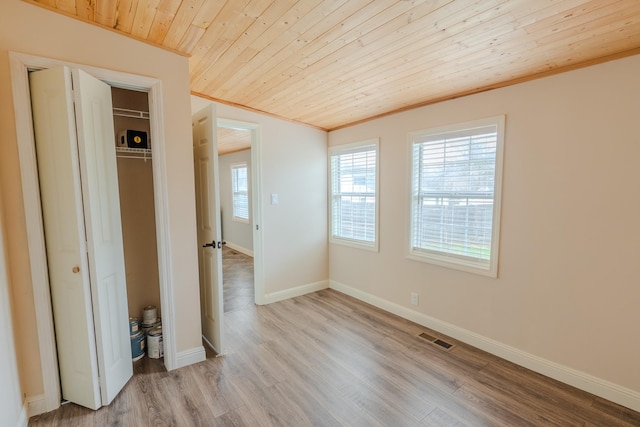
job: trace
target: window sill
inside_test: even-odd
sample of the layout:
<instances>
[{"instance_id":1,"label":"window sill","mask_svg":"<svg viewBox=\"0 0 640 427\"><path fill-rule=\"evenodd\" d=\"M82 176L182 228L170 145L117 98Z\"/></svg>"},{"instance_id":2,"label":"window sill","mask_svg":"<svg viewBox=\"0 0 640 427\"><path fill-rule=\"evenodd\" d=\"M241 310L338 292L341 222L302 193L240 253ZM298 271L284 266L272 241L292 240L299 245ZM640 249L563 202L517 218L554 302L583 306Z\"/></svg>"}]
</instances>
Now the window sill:
<instances>
[{"instance_id":1,"label":"window sill","mask_svg":"<svg viewBox=\"0 0 640 427\"><path fill-rule=\"evenodd\" d=\"M457 270L493 278L497 278L497 265L493 265L492 263L475 262L471 260L456 259L455 257L443 255L425 253L411 250L406 256L407 259L426 263Z\"/></svg>"},{"instance_id":2,"label":"window sill","mask_svg":"<svg viewBox=\"0 0 640 427\"><path fill-rule=\"evenodd\" d=\"M378 242L364 242L356 240L334 237L330 237L329 242L330 244L334 244L365 250L372 252L379 252Z\"/></svg>"}]
</instances>

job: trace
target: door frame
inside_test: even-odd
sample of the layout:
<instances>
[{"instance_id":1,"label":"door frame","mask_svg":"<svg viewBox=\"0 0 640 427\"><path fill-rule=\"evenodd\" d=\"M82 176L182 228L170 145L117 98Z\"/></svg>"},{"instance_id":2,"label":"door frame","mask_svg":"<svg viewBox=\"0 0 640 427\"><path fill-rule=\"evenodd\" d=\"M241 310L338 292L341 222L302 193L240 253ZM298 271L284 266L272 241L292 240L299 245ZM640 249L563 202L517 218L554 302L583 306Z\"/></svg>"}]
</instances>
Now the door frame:
<instances>
[{"instance_id":1,"label":"door frame","mask_svg":"<svg viewBox=\"0 0 640 427\"><path fill-rule=\"evenodd\" d=\"M254 269L254 294L255 304L260 305L266 304L264 292L264 276L263 253L262 224L262 187L261 164L261 128L260 124L218 117L216 117L216 127L223 127L246 130L251 133L251 191L252 213L253 222L252 227L253 247Z\"/></svg>"},{"instance_id":2,"label":"door frame","mask_svg":"<svg viewBox=\"0 0 640 427\"><path fill-rule=\"evenodd\" d=\"M28 75L29 71L62 66L81 69L112 86L147 91L149 98L149 110L151 133L154 139L152 146L154 195L160 293L163 325L164 363L168 371L177 368L177 353L175 343L175 316L171 267L171 252L168 217L168 190L166 174L165 138L163 123L162 80L48 58L13 52L9 52L13 96L24 209L32 286L44 393L41 402L34 402L29 415L51 411L60 406L61 395L47 263L36 157Z\"/></svg>"}]
</instances>

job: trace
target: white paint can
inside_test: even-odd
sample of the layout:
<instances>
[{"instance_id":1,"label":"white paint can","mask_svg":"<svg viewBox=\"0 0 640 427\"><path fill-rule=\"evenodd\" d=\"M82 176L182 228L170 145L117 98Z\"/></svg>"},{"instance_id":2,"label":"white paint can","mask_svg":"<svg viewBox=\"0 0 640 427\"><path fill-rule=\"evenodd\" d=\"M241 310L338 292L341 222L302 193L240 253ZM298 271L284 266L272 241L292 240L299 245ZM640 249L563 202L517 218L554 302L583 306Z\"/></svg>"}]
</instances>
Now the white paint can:
<instances>
[{"instance_id":1,"label":"white paint can","mask_svg":"<svg viewBox=\"0 0 640 427\"><path fill-rule=\"evenodd\" d=\"M161 326L161 318L158 317L157 321L154 323L149 325L143 324L141 325L141 329L146 336L151 330Z\"/></svg>"},{"instance_id":2,"label":"white paint can","mask_svg":"<svg viewBox=\"0 0 640 427\"><path fill-rule=\"evenodd\" d=\"M159 359L163 357L163 343L162 328L163 327L159 326L149 331L147 335L147 354L149 358Z\"/></svg>"},{"instance_id":3,"label":"white paint can","mask_svg":"<svg viewBox=\"0 0 640 427\"><path fill-rule=\"evenodd\" d=\"M157 320L157 311L156 306L151 305L147 306L143 309L143 316L142 323L145 325L149 325L154 324Z\"/></svg>"}]
</instances>

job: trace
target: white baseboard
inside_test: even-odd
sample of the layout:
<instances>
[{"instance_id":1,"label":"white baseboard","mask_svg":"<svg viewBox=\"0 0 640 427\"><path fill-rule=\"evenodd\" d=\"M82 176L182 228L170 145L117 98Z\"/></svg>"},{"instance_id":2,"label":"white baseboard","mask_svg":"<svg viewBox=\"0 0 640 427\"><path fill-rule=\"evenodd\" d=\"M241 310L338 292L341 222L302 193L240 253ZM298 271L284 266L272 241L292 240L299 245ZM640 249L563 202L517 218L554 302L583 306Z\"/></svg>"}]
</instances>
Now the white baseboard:
<instances>
[{"instance_id":1,"label":"white baseboard","mask_svg":"<svg viewBox=\"0 0 640 427\"><path fill-rule=\"evenodd\" d=\"M227 247L236 251L244 254L248 256L253 257L253 251L231 242L226 242Z\"/></svg>"},{"instance_id":2,"label":"white baseboard","mask_svg":"<svg viewBox=\"0 0 640 427\"><path fill-rule=\"evenodd\" d=\"M454 325L418 312L347 285L331 280L330 288L375 306L389 312L444 334L529 369L634 410L640 412L640 392L632 390L608 381L534 355Z\"/></svg>"},{"instance_id":3,"label":"white baseboard","mask_svg":"<svg viewBox=\"0 0 640 427\"><path fill-rule=\"evenodd\" d=\"M264 295L263 303L268 304L303 295L325 289L329 288L329 281L327 280L307 284L288 289L267 294Z\"/></svg>"},{"instance_id":4,"label":"white baseboard","mask_svg":"<svg viewBox=\"0 0 640 427\"><path fill-rule=\"evenodd\" d=\"M19 427L27 427L29 418L28 413L27 405L26 404L26 399L22 407L18 421L16 426Z\"/></svg>"},{"instance_id":5,"label":"white baseboard","mask_svg":"<svg viewBox=\"0 0 640 427\"><path fill-rule=\"evenodd\" d=\"M41 395L29 396L25 400L27 411L27 418L47 412L45 394L39 394Z\"/></svg>"},{"instance_id":6,"label":"white baseboard","mask_svg":"<svg viewBox=\"0 0 640 427\"><path fill-rule=\"evenodd\" d=\"M200 346L195 348L183 351L178 353L176 359L176 364L175 369L177 369L206 360L206 355L204 347Z\"/></svg>"}]
</instances>

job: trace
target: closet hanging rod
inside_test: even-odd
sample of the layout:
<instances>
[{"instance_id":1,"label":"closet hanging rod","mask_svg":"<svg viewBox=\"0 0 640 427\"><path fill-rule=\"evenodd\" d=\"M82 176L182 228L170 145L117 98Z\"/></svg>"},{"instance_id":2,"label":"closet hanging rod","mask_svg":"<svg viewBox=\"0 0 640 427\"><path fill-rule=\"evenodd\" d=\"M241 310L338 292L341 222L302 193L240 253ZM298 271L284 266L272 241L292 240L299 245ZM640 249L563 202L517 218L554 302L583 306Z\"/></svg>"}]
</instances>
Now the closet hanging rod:
<instances>
[{"instance_id":1,"label":"closet hanging rod","mask_svg":"<svg viewBox=\"0 0 640 427\"><path fill-rule=\"evenodd\" d=\"M144 119L149 120L149 112L142 111L122 108L113 107L113 114L116 116Z\"/></svg>"}]
</instances>

